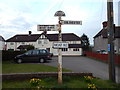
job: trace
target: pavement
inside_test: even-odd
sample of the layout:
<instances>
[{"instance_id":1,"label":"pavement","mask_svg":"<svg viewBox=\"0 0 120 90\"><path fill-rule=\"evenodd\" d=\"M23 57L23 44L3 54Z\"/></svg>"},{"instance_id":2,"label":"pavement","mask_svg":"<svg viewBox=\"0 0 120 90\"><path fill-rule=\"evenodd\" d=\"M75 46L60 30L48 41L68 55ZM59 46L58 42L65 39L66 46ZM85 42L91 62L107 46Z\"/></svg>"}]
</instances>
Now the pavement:
<instances>
[{"instance_id":1,"label":"pavement","mask_svg":"<svg viewBox=\"0 0 120 90\"><path fill-rule=\"evenodd\" d=\"M80 56L76 57L62 57L62 67L66 69L72 70L74 72L80 72L89 73L93 73L93 76L100 78L104 80L108 80L109 79L109 75L108 64L104 63L100 61L89 58L87 57ZM57 64L58 58L59 57L53 57L53 60L48 63L43 63L46 65L48 65L58 67L58 62ZM116 65L116 82L119 83L120 83L120 67L117 67Z\"/></svg>"}]
</instances>

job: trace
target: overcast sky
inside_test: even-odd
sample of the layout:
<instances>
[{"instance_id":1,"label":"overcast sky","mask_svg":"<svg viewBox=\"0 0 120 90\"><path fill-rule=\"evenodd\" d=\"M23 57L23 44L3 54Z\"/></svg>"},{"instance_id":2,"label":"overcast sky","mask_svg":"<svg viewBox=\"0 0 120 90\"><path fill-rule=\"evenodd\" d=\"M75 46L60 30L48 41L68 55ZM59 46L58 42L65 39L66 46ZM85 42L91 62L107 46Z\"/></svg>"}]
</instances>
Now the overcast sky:
<instances>
[{"instance_id":1,"label":"overcast sky","mask_svg":"<svg viewBox=\"0 0 120 90\"><path fill-rule=\"evenodd\" d=\"M69 20L82 21L82 25L62 25L62 32L65 33L74 33L80 36L84 33L85 34L89 37L90 41L90 43L93 43L93 38L102 28L102 22L107 20L107 0L0 0L0 35L7 39L17 34L28 34L28 31L32 30L32 34L38 34L42 32L38 31L37 30L37 25L40 24L57 24L58 22L58 17L54 17L55 12L61 10L67 15L64 17L62 17L62 20ZM117 26L118 24L118 1L120 1L120 0L114 0L114 22ZM47 33L59 33L56 31L52 32L50 31Z\"/></svg>"}]
</instances>

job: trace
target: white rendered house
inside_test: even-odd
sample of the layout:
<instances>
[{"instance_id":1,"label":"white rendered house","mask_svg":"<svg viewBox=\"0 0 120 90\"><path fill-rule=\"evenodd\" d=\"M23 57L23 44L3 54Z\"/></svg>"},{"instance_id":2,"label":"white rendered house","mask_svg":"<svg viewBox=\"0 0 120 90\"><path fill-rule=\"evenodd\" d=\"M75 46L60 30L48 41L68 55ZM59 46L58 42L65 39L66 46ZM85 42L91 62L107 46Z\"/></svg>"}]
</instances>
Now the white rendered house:
<instances>
[{"instance_id":1,"label":"white rendered house","mask_svg":"<svg viewBox=\"0 0 120 90\"><path fill-rule=\"evenodd\" d=\"M16 35L12 37L7 40L6 41L7 46L7 50L11 50L10 49L14 50L18 50L23 49L20 47L23 47L27 45L32 45L37 49L46 49L48 50L55 55L58 55L58 49L54 49L53 47L53 43L56 42L58 42L58 34L18 34L20 35ZM62 40L63 42L67 42L68 44L68 48L63 48L62 51L62 55L74 55L78 56L82 55L82 51L81 38L73 33L63 33L62 36Z\"/></svg>"}]
</instances>

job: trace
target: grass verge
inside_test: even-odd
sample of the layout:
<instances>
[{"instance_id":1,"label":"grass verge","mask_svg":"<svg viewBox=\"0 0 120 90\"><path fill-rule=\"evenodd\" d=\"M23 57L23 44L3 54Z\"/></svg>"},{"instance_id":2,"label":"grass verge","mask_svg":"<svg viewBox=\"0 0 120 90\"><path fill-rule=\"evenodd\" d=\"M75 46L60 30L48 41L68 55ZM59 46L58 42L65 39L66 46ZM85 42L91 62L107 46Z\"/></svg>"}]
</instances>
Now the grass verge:
<instances>
[{"instance_id":1,"label":"grass verge","mask_svg":"<svg viewBox=\"0 0 120 90\"><path fill-rule=\"evenodd\" d=\"M10 61L4 61L2 64L2 73L28 73L43 72L57 72L58 70L58 68L57 67L49 66L42 64L33 63L35 64L30 63L28 64L29 63L25 63L19 64L13 63ZM69 70L63 69L63 72L71 72L71 70Z\"/></svg>"}]
</instances>

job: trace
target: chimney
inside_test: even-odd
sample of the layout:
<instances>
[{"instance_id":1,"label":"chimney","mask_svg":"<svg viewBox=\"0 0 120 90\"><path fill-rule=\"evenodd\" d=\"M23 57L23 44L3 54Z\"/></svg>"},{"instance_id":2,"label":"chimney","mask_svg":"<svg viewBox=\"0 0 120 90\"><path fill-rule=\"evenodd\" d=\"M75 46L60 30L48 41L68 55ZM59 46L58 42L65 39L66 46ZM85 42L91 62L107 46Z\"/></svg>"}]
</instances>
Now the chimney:
<instances>
[{"instance_id":1,"label":"chimney","mask_svg":"<svg viewBox=\"0 0 120 90\"><path fill-rule=\"evenodd\" d=\"M105 21L101 24L103 24L103 29L106 29L107 25L107 21Z\"/></svg>"},{"instance_id":2,"label":"chimney","mask_svg":"<svg viewBox=\"0 0 120 90\"><path fill-rule=\"evenodd\" d=\"M30 32L29 30L29 37L32 33L31 30Z\"/></svg>"},{"instance_id":3,"label":"chimney","mask_svg":"<svg viewBox=\"0 0 120 90\"><path fill-rule=\"evenodd\" d=\"M45 30L41 33L45 35L47 34L47 30Z\"/></svg>"}]
</instances>

